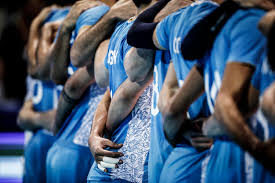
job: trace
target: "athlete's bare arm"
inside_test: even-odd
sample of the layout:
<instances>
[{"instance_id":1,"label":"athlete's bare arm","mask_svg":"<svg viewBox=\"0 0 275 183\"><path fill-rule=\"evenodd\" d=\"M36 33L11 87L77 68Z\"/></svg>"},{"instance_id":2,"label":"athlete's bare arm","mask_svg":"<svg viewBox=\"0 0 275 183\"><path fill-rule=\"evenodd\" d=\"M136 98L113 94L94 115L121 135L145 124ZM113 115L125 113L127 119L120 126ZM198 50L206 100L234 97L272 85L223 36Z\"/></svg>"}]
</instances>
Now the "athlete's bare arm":
<instances>
[{"instance_id":1,"label":"athlete's bare arm","mask_svg":"<svg viewBox=\"0 0 275 183\"><path fill-rule=\"evenodd\" d=\"M55 43L52 47L48 56L47 59L48 60L52 63L51 68L51 77L54 82L58 84L64 84L67 79L67 69L70 59L70 40L72 31L74 30L77 19L81 13L88 9L98 5L99 4L94 1L86 0L80 0L82 1L77 1L72 7L69 13L65 19L62 23L59 29L59 34Z\"/></svg>"},{"instance_id":2,"label":"athlete's bare arm","mask_svg":"<svg viewBox=\"0 0 275 183\"><path fill-rule=\"evenodd\" d=\"M181 88L177 89L176 85L175 76L173 65L170 65L165 81L163 88L160 94L160 101L158 105L163 117L164 123L164 131L166 135L167 140L172 144L176 144L178 139L177 138L179 134L184 127L187 116L187 112L191 104L199 97L203 94L204 90L204 85L202 76L200 72L196 66L192 68L192 69L184 81L184 83Z\"/></svg>"},{"instance_id":3,"label":"athlete's bare arm","mask_svg":"<svg viewBox=\"0 0 275 183\"><path fill-rule=\"evenodd\" d=\"M173 62L170 62L168 69L163 86L160 92L159 100L158 103L158 107L160 111L160 112L164 114L165 110L165 108L168 104L168 102L174 95L179 88L178 82L176 77L176 73L175 71Z\"/></svg>"},{"instance_id":4,"label":"athlete's bare arm","mask_svg":"<svg viewBox=\"0 0 275 183\"><path fill-rule=\"evenodd\" d=\"M154 50L143 49L131 48L127 53L124 60L124 67L128 76L128 78L123 82L115 93L113 97L110 105L106 127L110 133L114 131L119 125L128 115L133 109L138 99L145 89L152 81L153 77L152 73L152 69L154 58Z\"/></svg>"},{"instance_id":5,"label":"athlete's bare arm","mask_svg":"<svg viewBox=\"0 0 275 183\"><path fill-rule=\"evenodd\" d=\"M263 98L261 102L260 107L261 107L263 112L270 122L275 122L275 85L274 83L268 88L267 88L263 95ZM259 28L264 35L268 37L268 36L270 33L271 29L274 24L275 20L275 12L274 10L267 13L266 14L260 21L259 24ZM273 41L271 40L270 40L268 41ZM271 50L269 51L274 51L272 50Z\"/></svg>"},{"instance_id":6,"label":"athlete's bare arm","mask_svg":"<svg viewBox=\"0 0 275 183\"><path fill-rule=\"evenodd\" d=\"M34 78L44 80L49 80L50 78L50 65L51 63L46 59L52 45L53 45L56 34L61 23L61 21L54 21L56 22L52 22L44 24L41 30L40 40L37 49L36 53L37 63L36 67L32 70L31 76Z\"/></svg>"},{"instance_id":7,"label":"athlete's bare arm","mask_svg":"<svg viewBox=\"0 0 275 183\"><path fill-rule=\"evenodd\" d=\"M58 103L56 119L55 120L55 125L53 131L56 134L61 127L65 120L71 112L74 107L78 104L78 102L88 87L95 81L94 78L94 73L93 64L90 64L86 66L78 69L66 82L64 87L63 90L69 98L70 98L71 102L65 98L63 94L61 95L60 95Z\"/></svg>"},{"instance_id":8,"label":"athlete's bare arm","mask_svg":"<svg viewBox=\"0 0 275 183\"><path fill-rule=\"evenodd\" d=\"M106 127L109 133L112 133L127 116L128 116L135 106L137 101L146 88L152 81L153 77L152 72L150 72L144 80L140 82L133 82L128 79L130 78L128 78L123 82L115 93L112 99L109 110L108 114L108 118L107 122Z\"/></svg>"},{"instance_id":9,"label":"athlete's bare arm","mask_svg":"<svg viewBox=\"0 0 275 183\"><path fill-rule=\"evenodd\" d=\"M267 13L266 14L260 21L258 25L258 26L262 33L266 36L268 36L268 35L275 20L275 10L274 10L272 11L271 11Z\"/></svg>"},{"instance_id":10,"label":"athlete's bare arm","mask_svg":"<svg viewBox=\"0 0 275 183\"><path fill-rule=\"evenodd\" d=\"M154 59L155 51L147 49L134 48L133 46L127 53L125 57L124 63L124 67L127 74L129 80L133 82L139 82L145 80L145 79L152 70Z\"/></svg>"},{"instance_id":11,"label":"athlete's bare arm","mask_svg":"<svg viewBox=\"0 0 275 183\"><path fill-rule=\"evenodd\" d=\"M74 107L75 107L82 96L86 90L91 84L95 82L95 74L99 74L104 81L103 81L97 80L101 83L109 79L108 75L104 75L105 73L106 72L101 72L105 69L104 63L104 59L103 54L105 56L108 50L108 45L109 41L104 41L98 48L96 52L97 56L98 55L95 59L95 63L101 63L102 67L100 68L95 68L99 70L94 71L94 65L92 62L86 66L80 68L67 80L63 89L63 90L70 99L71 100L66 100L64 94L60 95L58 103L56 119L55 120L55 125L53 129L54 133L57 133L60 128L65 120L71 112ZM86 26L82 28L81 28L79 32L79 36L80 35L90 26ZM108 81L107 84L108 86Z\"/></svg>"},{"instance_id":12,"label":"athlete's bare arm","mask_svg":"<svg viewBox=\"0 0 275 183\"><path fill-rule=\"evenodd\" d=\"M17 119L17 123L22 129L27 130L33 130L39 128L43 128L49 130L53 127L52 126L56 112L55 110L50 110L46 112L37 112L33 110L33 104L31 100L27 100L24 104L20 111Z\"/></svg>"},{"instance_id":13,"label":"athlete's bare arm","mask_svg":"<svg viewBox=\"0 0 275 183\"><path fill-rule=\"evenodd\" d=\"M28 63L28 71L30 74L31 75L33 74L34 70L38 64L37 61L36 54L37 56L37 49L39 44L41 29L43 25L44 21L55 6L50 6L52 7L47 7L43 9L40 13L33 21L31 25L30 30L29 37L27 45L27 53L29 62Z\"/></svg>"},{"instance_id":14,"label":"athlete's bare arm","mask_svg":"<svg viewBox=\"0 0 275 183\"><path fill-rule=\"evenodd\" d=\"M244 107L243 105L243 111L246 113L243 113L245 119L246 118L251 117L257 111L259 104L259 91L250 84L248 92L248 97L242 100L245 105ZM203 134L210 137L222 135L226 135L226 131L223 125L216 119L215 115L213 115L207 119L203 124L203 129L202 127L203 133Z\"/></svg>"},{"instance_id":15,"label":"athlete's bare arm","mask_svg":"<svg viewBox=\"0 0 275 183\"><path fill-rule=\"evenodd\" d=\"M275 83L273 83L264 93L262 103L261 101L261 106L262 110L265 115L269 120L271 122L274 124L275 124Z\"/></svg>"},{"instance_id":16,"label":"athlete's bare arm","mask_svg":"<svg viewBox=\"0 0 275 183\"><path fill-rule=\"evenodd\" d=\"M104 138L104 133L106 126L109 107L111 102L110 91L108 88L99 104L94 115L94 117L91 132L89 139L89 146L95 160L99 165L97 166L101 167L100 163L104 160L107 161L104 158L108 157L113 158L118 158L124 155L120 152L114 152L106 150L104 149L108 147L118 149L122 147L122 144L116 144L106 138ZM113 164L113 165L115 169L116 163L120 163L118 159L117 162ZM108 170L103 168L103 172Z\"/></svg>"},{"instance_id":17,"label":"athlete's bare arm","mask_svg":"<svg viewBox=\"0 0 275 183\"><path fill-rule=\"evenodd\" d=\"M274 172L274 166L275 159L274 155L275 151L275 140L273 139L268 141L262 142L255 136L248 126L238 106L242 99L246 95L245 90L250 81L254 68L248 65L239 63L229 63L226 68L222 85L216 101L215 110L214 114L218 120L224 125L226 130L241 147L249 152L260 162L267 168L268 168Z\"/></svg>"},{"instance_id":18,"label":"athlete's bare arm","mask_svg":"<svg viewBox=\"0 0 275 183\"><path fill-rule=\"evenodd\" d=\"M109 83L109 72L107 68L105 67L104 62L106 55L107 55L109 42L110 41L109 39L104 41L99 45L99 46L96 52L95 57L94 64L95 80L98 86L104 88L108 87ZM98 51L99 50L101 51Z\"/></svg>"},{"instance_id":19,"label":"athlete's bare arm","mask_svg":"<svg viewBox=\"0 0 275 183\"><path fill-rule=\"evenodd\" d=\"M240 111L239 106L243 99L247 94L247 87L249 86L252 75L254 71L254 68L248 64L237 63L233 63L235 62L227 64L224 75L221 88L218 95L216 100L215 111L214 115L219 122L224 126L226 130L229 134L241 147L249 152L258 160L262 162L266 165L267 156L263 157L261 154L265 151L269 153L269 150L266 149L265 145L266 144L262 142L255 136L246 123L244 116ZM269 159L272 161L272 158Z\"/></svg>"},{"instance_id":20,"label":"athlete's bare arm","mask_svg":"<svg viewBox=\"0 0 275 183\"><path fill-rule=\"evenodd\" d=\"M131 0L119 0L116 4L112 6L108 13L105 14L99 22L84 33L76 39L72 47L70 54L71 59L74 66L79 67L86 65L88 61L94 60L95 54L97 48L101 42L109 37L113 31L118 21L122 20L126 20L135 15L136 13L136 8Z\"/></svg>"}]
</instances>

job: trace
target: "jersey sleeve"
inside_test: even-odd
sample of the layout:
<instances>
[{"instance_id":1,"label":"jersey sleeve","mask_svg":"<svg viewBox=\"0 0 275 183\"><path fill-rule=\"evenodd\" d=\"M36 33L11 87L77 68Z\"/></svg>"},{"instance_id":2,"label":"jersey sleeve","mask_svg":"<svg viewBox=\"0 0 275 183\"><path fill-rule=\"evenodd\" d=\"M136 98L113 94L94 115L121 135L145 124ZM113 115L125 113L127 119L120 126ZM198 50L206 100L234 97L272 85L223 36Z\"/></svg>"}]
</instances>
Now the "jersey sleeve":
<instances>
[{"instance_id":1,"label":"jersey sleeve","mask_svg":"<svg viewBox=\"0 0 275 183\"><path fill-rule=\"evenodd\" d=\"M260 17L258 16L246 16L245 18L240 20L237 24L232 24L232 29L228 31L232 32L231 33L229 38L231 43L230 48L228 59L229 62L239 62L246 63L252 65L256 67L257 63L259 63L261 59L265 53L266 40L265 38L260 32L257 27Z\"/></svg>"},{"instance_id":2,"label":"jersey sleeve","mask_svg":"<svg viewBox=\"0 0 275 183\"><path fill-rule=\"evenodd\" d=\"M158 24L156 28L156 34L157 40L160 46L166 49L169 49L169 37L170 33L174 20L174 14L171 14L165 18L159 23Z\"/></svg>"},{"instance_id":3,"label":"jersey sleeve","mask_svg":"<svg viewBox=\"0 0 275 183\"><path fill-rule=\"evenodd\" d=\"M109 8L108 6L104 5L100 6L99 6L89 9L81 14L77 20L76 24L76 28L75 29L76 35L78 35L80 29L85 26L90 26L95 25L106 12L108 12Z\"/></svg>"}]
</instances>

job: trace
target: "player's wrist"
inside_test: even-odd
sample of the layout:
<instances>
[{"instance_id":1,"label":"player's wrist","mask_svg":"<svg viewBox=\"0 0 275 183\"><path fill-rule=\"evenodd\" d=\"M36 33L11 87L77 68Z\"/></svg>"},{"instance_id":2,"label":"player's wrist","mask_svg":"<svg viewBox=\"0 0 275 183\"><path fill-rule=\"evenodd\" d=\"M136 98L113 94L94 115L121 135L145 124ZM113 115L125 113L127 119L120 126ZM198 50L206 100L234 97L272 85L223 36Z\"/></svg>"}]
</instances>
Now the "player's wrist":
<instances>
[{"instance_id":1,"label":"player's wrist","mask_svg":"<svg viewBox=\"0 0 275 183\"><path fill-rule=\"evenodd\" d=\"M92 129L90 134L90 138L97 137L102 137L103 135L103 131L97 128L93 129Z\"/></svg>"}]
</instances>

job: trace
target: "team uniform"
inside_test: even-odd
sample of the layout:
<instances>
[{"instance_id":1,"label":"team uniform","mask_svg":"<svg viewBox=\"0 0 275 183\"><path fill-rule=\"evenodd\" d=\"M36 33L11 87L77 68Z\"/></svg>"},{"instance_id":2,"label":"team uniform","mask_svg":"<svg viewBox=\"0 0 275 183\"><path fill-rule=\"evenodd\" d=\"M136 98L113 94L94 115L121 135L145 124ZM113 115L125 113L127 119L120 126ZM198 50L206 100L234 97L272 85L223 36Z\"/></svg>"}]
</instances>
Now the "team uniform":
<instances>
[{"instance_id":1,"label":"team uniform","mask_svg":"<svg viewBox=\"0 0 275 183\"><path fill-rule=\"evenodd\" d=\"M25 149L24 156L25 156L24 179L23 177L24 182L46 182L46 160L47 152L54 142L55 138L52 133L42 129L39 129L34 132ZM31 99L33 103L33 107L34 111L41 112L45 112L56 108L59 95L62 89L60 86L56 86L53 82L49 81L44 81L32 79L30 76L27 80L28 82L28 93L25 100ZM60 20L66 16L69 10L67 9L60 10L55 10L50 13L44 22L45 23L56 21Z\"/></svg>"},{"instance_id":2,"label":"team uniform","mask_svg":"<svg viewBox=\"0 0 275 183\"><path fill-rule=\"evenodd\" d=\"M24 177L24 182L46 182L46 172L45 168L46 162L46 157L48 150L55 141L55 137L51 133L43 129L39 129L35 131L34 130L33 135L25 148L24 154L25 158ZM32 79L28 81L31 82L32 94L33 109L38 112L45 112L56 108L59 94L60 94L60 90L56 86L55 84L49 81L43 81Z\"/></svg>"},{"instance_id":3,"label":"team uniform","mask_svg":"<svg viewBox=\"0 0 275 183\"><path fill-rule=\"evenodd\" d=\"M235 62L248 64L255 67L259 64L263 57L266 43L266 40L257 28L258 22L265 13L265 11L258 9L240 9L226 23L217 37L210 52L201 60L200 65L204 72L204 82L208 105L211 113L213 114L216 97L220 89L225 68L227 63ZM208 183L221 182L225 183L228 182L252 182L253 174L253 160L248 153L245 152L226 135L222 135L214 137L214 143L207 157L203 162L202 177L201 183L210 182Z\"/></svg>"},{"instance_id":4,"label":"team uniform","mask_svg":"<svg viewBox=\"0 0 275 183\"><path fill-rule=\"evenodd\" d=\"M162 127L162 120L160 116L152 127L151 138L151 142L149 162L149 182L177 182L190 181L197 182L200 177L201 161L206 155L207 151L200 153L198 152L185 140L174 149L171 147L165 138ZM199 1L170 15L158 24L156 31L157 39L160 46L166 49L170 52L179 85L181 87L185 79L192 68L197 62L189 62L184 60L180 52L180 46L184 37L192 27L195 24L201 19L216 8L218 4L208 1ZM207 105L206 104L205 96L202 96L192 104L188 111L188 116L191 120L201 116L206 116L209 114Z\"/></svg>"},{"instance_id":5,"label":"team uniform","mask_svg":"<svg viewBox=\"0 0 275 183\"><path fill-rule=\"evenodd\" d=\"M169 51L156 51L155 57L154 68L153 94L152 95L151 118L151 128L150 141L149 158L148 162L149 160L148 168L151 170L148 170L148 176L149 182L153 179L157 178L151 173L152 169L152 166L154 166L154 169L159 169L157 168L162 167L169 154L172 150L173 149L171 145L169 144L165 138L163 131L162 116L158 108L158 106L159 94L162 88L167 72L170 62L171 59ZM151 163L153 161L157 163L151 164Z\"/></svg>"},{"instance_id":6,"label":"team uniform","mask_svg":"<svg viewBox=\"0 0 275 183\"><path fill-rule=\"evenodd\" d=\"M260 100L263 95L265 91L275 80L275 74L271 69L267 60L267 59L264 58L262 64L257 66L257 69L253 77L252 82L253 87L257 89L259 91L260 95ZM275 137L275 129L274 125L270 123L268 119L264 116L260 108L252 118L251 127L255 133L261 140L266 141L271 139ZM253 161L253 168L254 168L252 180L251 182L264 182L266 183L271 182L275 182L275 176L269 171L263 168L263 167L258 161L254 160Z\"/></svg>"},{"instance_id":7,"label":"team uniform","mask_svg":"<svg viewBox=\"0 0 275 183\"><path fill-rule=\"evenodd\" d=\"M46 164L47 168L47 182L53 183L54 182L85 182L89 169L93 162L93 158L88 147L88 142L89 132L91 128L94 113L97 105L101 99L106 89L99 88L96 84L92 84L83 95L78 105L75 107L62 126L57 135L57 140L50 149L47 156L47 160ZM87 10L80 15L76 23L76 27L72 34L70 44L72 45L80 30L84 26L93 26L109 9L109 7L105 5L101 5ZM70 64L68 68L69 77L77 69Z\"/></svg>"},{"instance_id":8,"label":"team uniform","mask_svg":"<svg viewBox=\"0 0 275 183\"><path fill-rule=\"evenodd\" d=\"M116 149L110 149L108 150L121 152L125 155L121 159L123 160L123 164L119 165L119 168L115 169L108 169L108 173L99 170L95 161L88 176L88 182L147 182L146 177L143 181L144 170L147 170L146 165L147 167L146 157L149 149L150 121L151 123L150 112L152 88L149 86L139 98L132 112L126 117L115 131L114 131L110 140L118 144L122 143L123 147L118 150ZM105 65L109 72L109 85L111 97L112 97L121 84L128 78L124 68L123 63L125 56L131 47L127 43L126 39L127 33L133 23L130 18L130 21L121 22L118 24L110 40L108 51L105 61Z\"/></svg>"}]
</instances>

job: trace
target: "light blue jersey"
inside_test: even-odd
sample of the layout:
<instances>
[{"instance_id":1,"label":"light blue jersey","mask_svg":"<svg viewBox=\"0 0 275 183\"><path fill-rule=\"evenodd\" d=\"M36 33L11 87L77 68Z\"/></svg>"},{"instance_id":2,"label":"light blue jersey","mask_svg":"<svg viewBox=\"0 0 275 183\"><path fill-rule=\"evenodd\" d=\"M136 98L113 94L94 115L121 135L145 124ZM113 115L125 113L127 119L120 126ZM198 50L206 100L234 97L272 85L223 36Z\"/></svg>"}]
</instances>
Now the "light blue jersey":
<instances>
[{"instance_id":1,"label":"light blue jersey","mask_svg":"<svg viewBox=\"0 0 275 183\"><path fill-rule=\"evenodd\" d=\"M57 107L58 99L61 91L57 87L53 82L49 81L44 81L33 79L33 98L32 96L33 107L35 111L44 112L53 109Z\"/></svg>"},{"instance_id":2,"label":"light blue jersey","mask_svg":"<svg viewBox=\"0 0 275 183\"><path fill-rule=\"evenodd\" d=\"M24 177L24 182L28 183L31 182L46 182L46 172L45 168L46 160L46 156L49 148L51 147L55 140L55 137L51 133L43 129L39 129L34 132L32 137L25 148L24 153L25 158ZM28 97L33 103L33 109L38 112L46 112L55 108L56 108L59 94L60 94L60 90L58 90L55 84L49 81L44 81L32 79L30 78L28 83L32 86L27 88L33 93Z\"/></svg>"},{"instance_id":3,"label":"light blue jersey","mask_svg":"<svg viewBox=\"0 0 275 183\"><path fill-rule=\"evenodd\" d=\"M94 25L100 20L103 15L109 11L109 6L105 5L101 5L87 10L81 14L77 20L75 29L72 33L70 41L70 46L72 47L73 44L79 33L80 29L84 27L85 26L90 26ZM69 77L78 69L70 63L68 69L68 73Z\"/></svg>"},{"instance_id":4,"label":"light blue jersey","mask_svg":"<svg viewBox=\"0 0 275 183\"><path fill-rule=\"evenodd\" d=\"M123 64L124 60L125 57L128 51L132 48L131 46L127 44L126 36L129 30L133 23L133 21L128 21L124 22L120 22L117 26L114 32L111 37L108 49L108 52L105 58L104 63L109 72L109 84L111 96L112 97L121 84L126 80L128 76L127 75Z\"/></svg>"},{"instance_id":5,"label":"light blue jersey","mask_svg":"<svg viewBox=\"0 0 275 183\"><path fill-rule=\"evenodd\" d=\"M261 99L266 89L274 83L275 79L275 72L272 71L266 58L264 58L262 63L258 65L255 73L252 79L252 86L258 90L260 94ZM263 112L259 109L256 114L252 117L252 123L251 127L252 127L255 133L261 140L266 141L275 137L275 126L264 116ZM254 183L261 182L267 183L271 182L275 182L275 176L269 171L263 168L263 167L260 163L255 160L254 159L253 164L254 170L252 179Z\"/></svg>"},{"instance_id":6,"label":"light blue jersey","mask_svg":"<svg viewBox=\"0 0 275 183\"><path fill-rule=\"evenodd\" d=\"M161 172L163 166L170 153L173 149L166 139L163 132L163 123L162 116L158 108L159 94L162 88L171 59L169 51L156 51L155 57L154 68L153 94L152 98L151 115L151 121L150 148L149 152L148 169L148 178L149 182L159 182L159 176Z\"/></svg>"},{"instance_id":7,"label":"light blue jersey","mask_svg":"<svg viewBox=\"0 0 275 183\"><path fill-rule=\"evenodd\" d=\"M56 182L85 182L90 168L93 162L93 158L88 147L88 139L94 113L97 105L105 92L105 89L99 88L96 84L92 84L83 95L78 105L73 110L64 123L58 133L56 141L49 151L47 157L47 182L53 183ZM85 26L92 26L109 10L109 6L104 5L89 9L80 15L76 23L76 27L72 34L70 44L73 44L81 28ZM69 74L70 76L78 69L76 68L69 67Z\"/></svg>"},{"instance_id":8,"label":"light blue jersey","mask_svg":"<svg viewBox=\"0 0 275 183\"><path fill-rule=\"evenodd\" d=\"M145 162L149 148L150 111L152 88L149 86L139 98L133 110L123 121L116 130L112 133L111 141L119 144L122 143L123 147L118 150L112 149L109 150L122 152L124 156L120 158L123 160L123 164L119 165L119 168L111 170L110 168L108 174L99 170L96 163L93 164L88 177L88 182L142 182L143 180L144 171L147 165ZM117 26L110 40L108 51L105 61L105 65L109 72L109 86L111 93L111 97L113 97L116 91L123 82L128 78L124 68L123 63L125 56L131 47L127 43L126 36L127 38L127 33L133 23L134 22L130 20L125 22L120 22Z\"/></svg>"},{"instance_id":9,"label":"light blue jersey","mask_svg":"<svg viewBox=\"0 0 275 183\"><path fill-rule=\"evenodd\" d=\"M42 182L40 183L46 182L46 160L47 152L54 142L56 138L49 132L45 130L40 129L35 132L34 133L28 144L25 148L24 157L25 155L25 165L24 182L28 183L37 182ZM58 98L62 89L58 86L56 86L53 82L49 81L45 81L30 79L31 84L30 89L32 93L31 98L33 105L34 110L38 112L45 112L53 109L57 107ZM44 22L44 24L50 22L61 20L65 18L69 11L69 9L57 9L52 11L48 16Z\"/></svg>"},{"instance_id":10,"label":"light blue jersey","mask_svg":"<svg viewBox=\"0 0 275 183\"><path fill-rule=\"evenodd\" d=\"M210 1L200 1L193 3L189 6L178 11L167 17L158 24L156 34L157 32L157 39L160 46L170 51L172 61L173 61L179 85L181 87L183 83L190 71L197 62L195 61L185 61L182 56L180 49L181 43L183 39L187 34L192 27L200 20L215 9L217 8L217 4ZM202 96L191 105L188 112L190 119L194 119L201 113L203 108L205 108L204 102L205 96Z\"/></svg>"},{"instance_id":11,"label":"light blue jersey","mask_svg":"<svg viewBox=\"0 0 275 183\"><path fill-rule=\"evenodd\" d=\"M205 88L208 104L212 114L214 111L215 100L221 86L225 68L228 63L236 62L248 64L255 67L260 63L263 57L265 48L266 40L257 28L257 24L265 12L259 9L243 9L237 11L227 22L216 38L212 49L204 59L203 58L200 64L204 71L204 76ZM215 138L214 144L210 151L209 155L203 163L202 183L207 182L211 183L216 182L251 182L250 180L253 175L253 169L251 165L251 157L246 153L236 144L226 136Z\"/></svg>"},{"instance_id":12,"label":"light blue jersey","mask_svg":"<svg viewBox=\"0 0 275 183\"><path fill-rule=\"evenodd\" d=\"M161 117L159 117L158 125L152 126L151 141L151 146L152 154L150 154L149 165L149 178L150 182L176 182L191 181L196 182L200 177L200 168L203 157L205 157L206 152L199 153L191 146L187 143L179 144L177 148L174 149L169 145L164 136ZM170 15L158 24L157 29L157 37L159 44L170 52L175 69L179 85L181 87L185 79L196 62L185 61L180 52L180 46L184 37L193 26L200 20L215 9L218 5L208 1L199 1ZM205 102L205 96L202 96L193 104L189 110L189 117L193 119L202 115L207 116L207 106ZM193 179L189 174L196 175ZM176 171L178 173L171 173ZM190 168L191 165L194 168Z\"/></svg>"}]
</instances>

